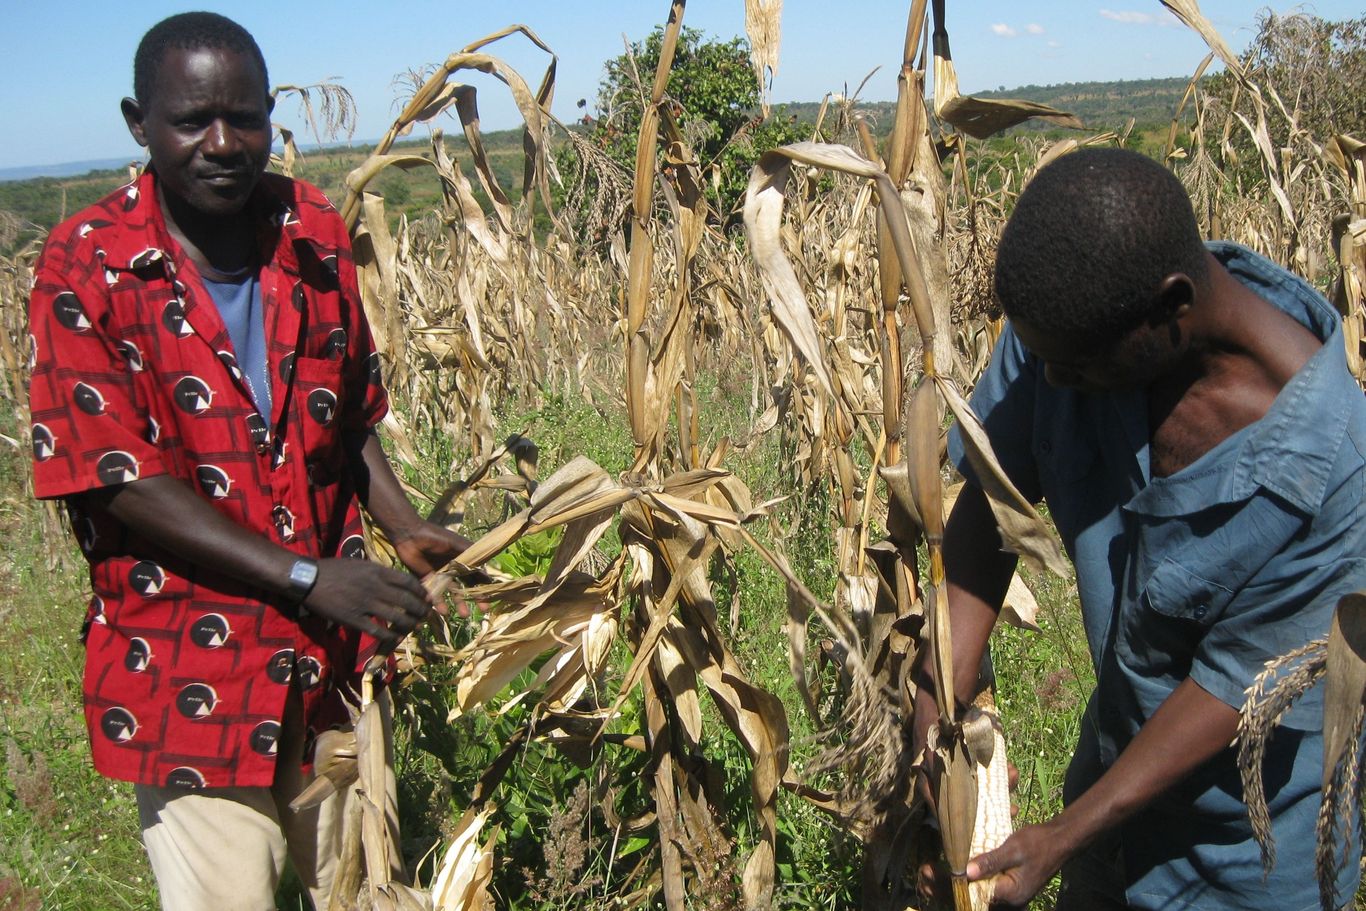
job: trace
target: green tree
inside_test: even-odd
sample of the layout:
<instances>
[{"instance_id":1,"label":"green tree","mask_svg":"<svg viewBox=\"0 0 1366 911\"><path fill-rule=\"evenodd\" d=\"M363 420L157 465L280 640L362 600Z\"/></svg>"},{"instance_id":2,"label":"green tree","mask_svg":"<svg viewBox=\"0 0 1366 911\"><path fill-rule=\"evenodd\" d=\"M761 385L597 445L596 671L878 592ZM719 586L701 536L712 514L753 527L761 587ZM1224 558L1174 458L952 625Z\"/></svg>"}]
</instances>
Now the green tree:
<instances>
[{"instance_id":1,"label":"green tree","mask_svg":"<svg viewBox=\"0 0 1366 911\"><path fill-rule=\"evenodd\" d=\"M1274 91L1287 110L1294 116L1297 127L1321 145L1337 133L1359 133L1366 122L1366 16L1336 22L1305 13L1280 15L1266 9L1259 15L1258 32L1241 59L1253 83ZM1234 109L1255 120L1252 104L1227 72L1211 77L1208 91L1215 100L1217 114ZM1292 130L1279 104L1267 103L1268 131L1273 138L1287 136ZM1235 130L1234 140L1253 162L1257 157L1246 136Z\"/></svg>"},{"instance_id":2,"label":"green tree","mask_svg":"<svg viewBox=\"0 0 1366 911\"><path fill-rule=\"evenodd\" d=\"M705 38L700 31L684 27L680 33L664 101L696 159L712 207L724 224L737 224L750 166L761 153L775 146L807 138L794 117L779 109L765 120L760 110L758 87L750 61L748 42L738 37L725 41ZM599 153L617 169L615 174L603 174L601 168L579 168L586 183L579 209L602 208L600 193L628 186L634 165L640 127L663 44L663 30L657 27L645 40L633 43L625 53L606 61L596 100L596 115L584 116L585 139L592 149L577 148L580 159ZM562 157L561 172L570 162Z\"/></svg>"}]
</instances>

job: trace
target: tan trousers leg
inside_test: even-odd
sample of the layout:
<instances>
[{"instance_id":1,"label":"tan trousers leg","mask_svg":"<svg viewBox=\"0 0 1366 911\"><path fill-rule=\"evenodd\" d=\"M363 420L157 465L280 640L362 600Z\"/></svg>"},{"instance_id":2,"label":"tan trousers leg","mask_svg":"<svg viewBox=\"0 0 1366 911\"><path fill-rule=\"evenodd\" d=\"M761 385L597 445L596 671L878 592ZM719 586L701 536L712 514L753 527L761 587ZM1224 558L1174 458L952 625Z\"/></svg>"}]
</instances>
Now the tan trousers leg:
<instances>
[{"instance_id":1,"label":"tan trousers leg","mask_svg":"<svg viewBox=\"0 0 1366 911\"><path fill-rule=\"evenodd\" d=\"M270 787L213 788L199 791L139 785L135 788L144 843L159 887L163 911L274 911L275 894L287 855L317 910L326 909L342 838L346 796L336 794L314 809L296 813L287 806L314 778L300 769L305 734L298 692L291 691L282 725L275 783ZM382 709L389 709L387 693L383 694Z\"/></svg>"}]
</instances>

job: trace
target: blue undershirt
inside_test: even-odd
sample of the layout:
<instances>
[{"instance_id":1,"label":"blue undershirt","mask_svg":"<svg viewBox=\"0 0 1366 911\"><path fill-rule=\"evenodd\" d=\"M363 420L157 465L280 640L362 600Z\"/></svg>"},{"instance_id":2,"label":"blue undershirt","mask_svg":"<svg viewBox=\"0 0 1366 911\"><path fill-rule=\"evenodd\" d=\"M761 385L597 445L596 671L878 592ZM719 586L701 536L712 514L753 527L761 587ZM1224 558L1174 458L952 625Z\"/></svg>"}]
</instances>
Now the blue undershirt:
<instances>
[{"instance_id":1,"label":"blue undershirt","mask_svg":"<svg viewBox=\"0 0 1366 911\"><path fill-rule=\"evenodd\" d=\"M268 376L266 339L260 289L256 270L252 271L236 281L214 281L204 278L203 284L215 304L229 334L235 354L238 370L259 412L269 421L271 410L271 390Z\"/></svg>"}]
</instances>

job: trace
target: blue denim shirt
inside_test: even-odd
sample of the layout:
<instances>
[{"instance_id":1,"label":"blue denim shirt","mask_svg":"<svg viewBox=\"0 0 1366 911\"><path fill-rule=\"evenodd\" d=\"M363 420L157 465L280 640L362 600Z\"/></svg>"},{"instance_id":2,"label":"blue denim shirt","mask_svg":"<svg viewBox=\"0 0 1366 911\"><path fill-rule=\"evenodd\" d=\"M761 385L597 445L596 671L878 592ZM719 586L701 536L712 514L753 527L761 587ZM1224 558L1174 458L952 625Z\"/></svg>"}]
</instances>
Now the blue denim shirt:
<instances>
[{"instance_id":1,"label":"blue denim shirt","mask_svg":"<svg viewBox=\"0 0 1366 911\"><path fill-rule=\"evenodd\" d=\"M1237 279L1311 330L1325 343L1280 392L1268 413L1171 477L1151 477L1145 393L1089 394L1049 386L1039 362L1007 327L972 398L1002 465L1026 498L1045 501L1075 568L1084 625L1097 679L1063 791L1069 802L1097 780L1176 686L1187 677L1235 709L1266 662L1326 634L1339 596L1366 587L1366 458L1366 400L1348 372L1338 314L1312 287L1269 261L1233 243L1210 243L1209 249ZM1242 798L1233 749L1222 753L1122 826L1119 833L1131 904L1143 908L1318 908L1314 869L1314 830L1322 769L1322 685L1311 690L1283 719L1267 750L1266 780L1278 861L1265 879ZM1356 847L1340 881L1341 898L1349 901L1359 878ZM971 477L955 428L950 455L963 473Z\"/></svg>"}]
</instances>

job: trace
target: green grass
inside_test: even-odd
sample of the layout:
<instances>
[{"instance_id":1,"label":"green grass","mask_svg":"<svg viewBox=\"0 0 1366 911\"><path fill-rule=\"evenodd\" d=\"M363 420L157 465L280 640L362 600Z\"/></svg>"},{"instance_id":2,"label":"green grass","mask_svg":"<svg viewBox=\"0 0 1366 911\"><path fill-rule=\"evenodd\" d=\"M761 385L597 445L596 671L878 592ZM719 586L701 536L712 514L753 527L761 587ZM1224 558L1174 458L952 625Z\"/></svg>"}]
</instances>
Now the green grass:
<instances>
[{"instance_id":1,"label":"green grass","mask_svg":"<svg viewBox=\"0 0 1366 911\"><path fill-rule=\"evenodd\" d=\"M8 557L0 567L0 907L19 909L42 907L54 911L156 908L155 893L139 839L131 785L102 779L92 769L80 705L82 653L77 639L87 600L83 559L66 535L44 540L41 509L26 496L25 467L20 454L6 447L0 454L0 535L5 542Z\"/></svg>"}]
</instances>

